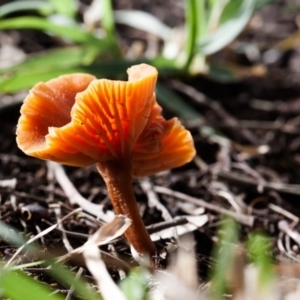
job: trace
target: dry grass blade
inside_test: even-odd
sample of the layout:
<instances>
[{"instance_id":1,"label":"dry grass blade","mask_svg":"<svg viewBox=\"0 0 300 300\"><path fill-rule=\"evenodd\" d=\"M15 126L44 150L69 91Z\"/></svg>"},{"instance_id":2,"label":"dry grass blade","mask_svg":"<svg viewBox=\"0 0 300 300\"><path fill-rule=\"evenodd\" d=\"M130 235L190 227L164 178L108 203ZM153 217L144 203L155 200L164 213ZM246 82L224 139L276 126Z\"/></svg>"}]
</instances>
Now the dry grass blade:
<instances>
[{"instance_id":1,"label":"dry grass blade","mask_svg":"<svg viewBox=\"0 0 300 300\"><path fill-rule=\"evenodd\" d=\"M68 260L72 255L81 253L86 249L84 248L89 247L90 244L94 244L98 246L106 244L119 237L127 230L131 223L131 220L125 216L121 215L117 215L112 221L104 225L95 232L85 244L62 256L58 258L57 262L62 262Z\"/></svg>"},{"instance_id":2,"label":"dry grass blade","mask_svg":"<svg viewBox=\"0 0 300 300\"><path fill-rule=\"evenodd\" d=\"M151 300L161 299L176 300L188 299L192 300L196 300L207 299L202 295L197 295L198 284L197 269L197 260L195 256L194 247L194 242L192 236L186 236L179 240L179 245L177 255L173 255L172 259L171 264L168 268L167 272L163 271L158 271L154 277L159 281L157 286L150 295ZM186 272L182 271L186 269Z\"/></svg>"},{"instance_id":3,"label":"dry grass blade","mask_svg":"<svg viewBox=\"0 0 300 300\"><path fill-rule=\"evenodd\" d=\"M121 215L117 215L113 221L103 226L84 244L82 248L83 254L87 267L93 276L97 283L99 290L103 296L104 300L112 299L125 300L125 297L121 291L112 279L108 272L104 263L101 257L98 245L106 243L110 241L123 234L127 229L130 226L131 222L127 217Z\"/></svg>"},{"instance_id":4,"label":"dry grass blade","mask_svg":"<svg viewBox=\"0 0 300 300\"><path fill-rule=\"evenodd\" d=\"M104 263L101 258L99 249L95 243L91 243L84 249L83 254L87 267L93 276L97 283L98 288L102 295L104 300L118 299L119 300L125 300L125 297L121 291L112 279L107 270Z\"/></svg>"},{"instance_id":5,"label":"dry grass blade","mask_svg":"<svg viewBox=\"0 0 300 300\"><path fill-rule=\"evenodd\" d=\"M125 216L121 215L117 215L112 221L108 223L103 225L100 229L96 231L93 235L87 242L85 245L92 243L96 244L98 246L106 244L119 237L126 231L131 224L131 220Z\"/></svg>"}]
</instances>

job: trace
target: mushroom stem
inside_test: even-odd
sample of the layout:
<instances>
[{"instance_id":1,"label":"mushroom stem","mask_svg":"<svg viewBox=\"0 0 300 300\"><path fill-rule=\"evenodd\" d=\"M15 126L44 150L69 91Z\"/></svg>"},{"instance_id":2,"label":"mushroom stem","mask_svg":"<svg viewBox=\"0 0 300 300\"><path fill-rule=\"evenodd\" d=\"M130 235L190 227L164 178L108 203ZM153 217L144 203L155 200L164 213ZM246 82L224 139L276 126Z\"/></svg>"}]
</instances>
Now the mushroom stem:
<instances>
[{"instance_id":1,"label":"mushroom stem","mask_svg":"<svg viewBox=\"0 0 300 300\"><path fill-rule=\"evenodd\" d=\"M132 221L131 225L125 233L125 236L128 241L139 254L146 254L152 257L155 255L156 249L143 222L139 212L132 184L131 164L123 161L117 160L108 161L97 163L97 169L102 176L107 186L108 192L110 197L116 214L122 214L128 216Z\"/></svg>"}]
</instances>

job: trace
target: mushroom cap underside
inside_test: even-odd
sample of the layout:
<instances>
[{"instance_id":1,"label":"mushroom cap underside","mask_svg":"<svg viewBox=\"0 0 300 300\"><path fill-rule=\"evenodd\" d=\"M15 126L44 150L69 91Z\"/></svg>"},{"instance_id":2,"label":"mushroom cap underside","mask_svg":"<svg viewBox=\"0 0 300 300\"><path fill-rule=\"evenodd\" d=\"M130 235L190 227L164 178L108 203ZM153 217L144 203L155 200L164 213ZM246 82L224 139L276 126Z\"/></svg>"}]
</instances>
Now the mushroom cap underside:
<instances>
[{"instance_id":1,"label":"mushroom cap underside","mask_svg":"<svg viewBox=\"0 0 300 300\"><path fill-rule=\"evenodd\" d=\"M193 140L190 134L176 118L167 121L161 115L161 107L157 104L154 91L157 78L157 70L153 67L145 64L141 64L128 69L129 80L127 82L102 79L97 79L93 76L88 74L73 74L61 76L45 83L39 83L33 87L23 104L17 128L17 144L26 154L47 160L52 160L64 164L76 166L85 166L108 160L132 159L132 172L135 177L150 175L171 168L177 167L191 160L195 154Z\"/></svg>"}]
</instances>

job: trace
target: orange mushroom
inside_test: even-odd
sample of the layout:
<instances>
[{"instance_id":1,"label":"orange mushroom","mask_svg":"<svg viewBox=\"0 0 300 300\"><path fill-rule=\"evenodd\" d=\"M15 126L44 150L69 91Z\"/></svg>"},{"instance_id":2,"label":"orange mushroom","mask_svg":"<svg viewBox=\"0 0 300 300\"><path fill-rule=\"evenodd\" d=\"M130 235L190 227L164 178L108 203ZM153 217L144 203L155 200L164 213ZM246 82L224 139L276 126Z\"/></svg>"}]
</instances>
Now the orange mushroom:
<instances>
[{"instance_id":1,"label":"orange mushroom","mask_svg":"<svg viewBox=\"0 0 300 300\"><path fill-rule=\"evenodd\" d=\"M190 161L195 155L194 145L190 132L186 130L176 117L167 121L161 115L161 107L157 104L154 90L158 74L156 68L142 63L128 69L129 80L126 82L103 79L97 80L93 76L85 74L74 74L61 76L45 83L39 83L33 87L23 104L17 128L17 145L27 154L42 159L55 161L63 164L75 166L84 166L96 164L98 170L106 183L110 197L116 213L126 215L132 220L132 224L126 232L125 237L138 253L153 256L156 250L140 216L131 181L133 177L147 176L164 170L180 166Z\"/></svg>"}]
</instances>

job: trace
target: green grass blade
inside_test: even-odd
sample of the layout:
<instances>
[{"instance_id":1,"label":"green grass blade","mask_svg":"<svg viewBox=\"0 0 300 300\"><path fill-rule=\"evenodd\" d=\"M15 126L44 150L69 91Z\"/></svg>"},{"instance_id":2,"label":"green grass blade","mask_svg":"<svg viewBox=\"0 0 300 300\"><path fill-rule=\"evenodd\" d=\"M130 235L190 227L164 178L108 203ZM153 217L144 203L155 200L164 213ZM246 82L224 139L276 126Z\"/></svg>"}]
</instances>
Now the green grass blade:
<instances>
[{"instance_id":1,"label":"green grass blade","mask_svg":"<svg viewBox=\"0 0 300 300\"><path fill-rule=\"evenodd\" d=\"M194 57L197 38L197 33L199 32L198 21L198 17L197 10L198 6L196 2L199 0L186 0L185 4L186 4L185 10L186 24L185 22L186 28L186 43L185 54L186 56L185 61L183 67L184 70L188 70L191 64ZM203 2L203 0L199 1Z\"/></svg>"},{"instance_id":2,"label":"green grass blade","mask_svg":"<svg viewBox=\"0 0 300 300\"><path fill-rule=\"evenodd\" d=\"M0 92L15 92L23 89L30 88L36 83L40 81L44 81L66 73L85 71L78 66L85 66L87 61L88 62L94 59L96 53L90 53L90 47L71 47L67 48L57 49L35 55L23 62L13 67L0 70Z\"/></svg>"},{"instance_id":3,"label":"green grass blade","mask_svg":"<svg viewBox=\"0 0 300 300\"><path fill-rule=\"evenodd\" d=\"M183 119L191 121L196 121L194 120L200 121L202 120L202 116L185 101L179 96L170 89L164 85L160 83L157 83L156 90L157 95L159 103L171 111L176 115Z\"/></svg>"},{"instance_id":4,"label":"green grass blade","mask_svg":"<svg viewBox=\"0 0 300 300\"><path fill-rule=\"evenodd\" d=\"M17 233L17 230L10 226L2 222L0 222L0 237L6 242L18 247L23 245L25 244L27 240L20 234ZM27 250L30 249L31 251L35 251L36 249L34 246L30 245L29 244L26 248Z\"/></svg>"},{"instance_id":5,"label":"green grass blade","mask_svg":"<svg viewBox=\"0 0 300 300\"><path fill-rule=\"evenodd\" d=\"M0 92L12 93L21 90L30 88L39 81L46 81L61 75L79 72L88 73L92 74L99 78L123 79L126 80L126 70L132 65L140 63L142 61L110 60L97 62L91 65L87 65L81 64L85 57L85 53L83 49L78 48L55 50L51 52L45 57L42 56L38 57L35 56L31 59L18 66L0 72Z\"/></svg>"},{"instance_id":6,"label":"green grass blade","mask_svg":"<svg viewBox=\"0 0 300 300\"><path fill-rule=\"evenodd\" d=\"M201 38L202 37L206 34L207 30L207 23L208 19L206 5L206 0L202 0L200 1L196 0L195 3L195 11L197 26L197 39Z\"/></svg>"},{"instance_id":7,"label":"green grass blade","mask_svg":"<svg viewBox=\"0 0 300 300\"><path fill-rule=\"evenodd\" d=\"M113 13L111 0L102 0L103 9L102 24L102 25L106 32L108 36L113 36L115 39L115 28L114 15ZM100 12L99 13L100 15Z\"/></svg>"},{"instance_id":8,"label":"green grass blade","mask_svg":"<svg viewBox=\"0 0 300 300\"><path fill-rule=\"evenodd\" d=\"M72 66L80 64L84 64L88 52L87 48L83 47L69 47L65 48L50 50L46 52L41 52L37 54L31 56L23 62L12 67L3 69L0 68L0 75L7 73L15 73L13 72L30 74L32 70L39 69L47 69L53 67L65 66L66 67Z\"/></svg>"},{"instance_id":9,"label":"green grass blade","mask_svg":"<svg viewBox=\"0 0 300 300\"><path fill-rule=\"evenodd\" d=\"M37 17L15 17L17 18L12 18L0 21L0 30L17 29L35 29L40 30L47 31L59 37L68 39L74 42L88 44L92 44L101 46L101 41L91 34L85 31L78 26L64 26L55 24L46 19L41 18Z\"/></svg>"},{"instance_id":10,"label":"green grass blade","mask_svg":"<svg viewBox=\"0 0 300 300\"><path fill-rule=\"evenodd\" d=\"M45 299L58 300L62 300L65 298L58 294L54 294L50 295L53 291L44 284L39 282L19 271L15 271L3 270L0 265L0 289L4 295L4 296L9 298L13 300L38 300Z\"/></svg>"},{"instance_id":11,"label":"green grass blade","mask_svg":"<svg viewBox=\"0 0 300 300\"><path fill-rule=\"evenodd\" d=\"M203 137L207 138L211 141L220 144L220 143L228 145L230 142L230 140L220 132L211 126L207 125L209 122L194 108L189 104L190 99L183 98L178 94L173 91L173 90L158 82L156 88L156 93L158 97L158 102L178 116L186 121L186 124L190 124L194 126L198 126L198 129L202 136ZM166 78L168 75L166 73Z\"/></svg>"},{"instance_id":12,"label":"green grass blade","mask_svg":"<svg viewBox=\"0 0 300 300\"><path fill-rule=\"evenodd\" d=\"M39 81L46 81L60 75L78 72L90 73L100 78L122 79L126 81L126 70L133 65L144 62L149 63L155 66L159 69L160 76L164 77L173 74L178 74L178 70L176 70L170 66L168 61L156 57L153 61L138 60L132 61L120 59L108 60L100 60L90 64L94 60L97 53L92 51L97 50L93 47L79 46L77 47L72 47L52 50L34 55L25 61L13 67L0 70L0 92L11 93L30 88Z\"/></svg>"},{"instance_id":13,"label":"green grass blade","mask_svg":"<svg viewBox=\"0 0 300 300\"><path fill-rule=\"evenodd\" d=\"M212 285L211 289L212 293L212 299L223 299L223 295L226 293L227 287L227 283L228 271L232 268L233 258L234 252L232 247L237 244L238 236L238 230L236 222L232 219L225 219L225 221L220 229L219 240L217 247L215 248L213 256L215 257L216 262L213 269L211 276L212 280Z\"/></svg>"},{"instance_id":14,"label":"green grass blade","mask_svg":"<svg viewBox=\"0 0 300 300\"><path fill-rule=\"evenodd\" d=\"M60 68L48 70L40 70L37 72L31 72L29 76L26 76L26 74L20 74L16 73L12 78L0 81L0 92L9 93L17 92L18 91L31 88L35 84L39 82L43 82L59 76L65 74L80 72L84 72L84 69L79 67L66 68L68 69Z\"/></svg>"},{"instance_id":15,"label":"green grass blade","mask_svg":"<svg viewBox=\"0 0 300 300\"><path fill-rule=\"evenodd\" d=\"M252 262L258 267L259 271L259 281L263 287L264 286L271 282L275 277L273 265L273 261L271 248L272 244L269 238L265 235L261 233L255 233L250 235L249 240L247 244L247 248L250 258L251 262Z\"/></svg>"},{"instance_id":16,"label":"green grass blade","mask_svg":"<svg viewBox=\"0 0 300 300\"><path fill-rule=\"evenodd\" d=\"M42 284L25 275L21 272L17 270L4 269L0 263L0 292L4 289L4 294L14 300L36 300L47 299L47 297L52 291ZM101 300L101 297L97 291L89 287L87 283L80 279L77 279L74 273L68 270L64 267L48 259L45 264L50 265L49 274L55 278L56 278L59 283L69 288L73 285L75 294L80 296L85 299L92 300ZM0 222L0 237L8 243L18 246L25 244L26 240L18 234L16 230L5 224ZM36 253L41 250L29 244L26 249L31 251L32 253ZM51 299L58 300L62 298L52 298ZM40 262L36 263L40 265Z\"/></svg>"},{"instance_id":17,"label":"green grass blade","mask_svg":"<svg viewBox=\"0 0 300 300\"><path fill-rule=\"evenodd\" d=\"M102 16L102 25L106 32L107 36L107 38L106 38L109 43L111 47L111 49L114 53L115 56L120 57L121 55L120 49L119 49L117 37L116 33L114 16L112 6L111 0L102 0L103 15Z\"/></svg>"},{"instance_id":18,"label":"green grass blade","mask_svg":"<svg viewBox=\"0 0 300 300\"><path fill-rule=\"evenodd\" d=\"M23 0L21 1L17 1L9 2L0 6L0 18L2 18L7 15L13 13L30 10L38 11L42 14L44 15L48 15L53 12L53 6L48 2L43 1L45 0Z\"/></svg>"}]
</instances>

